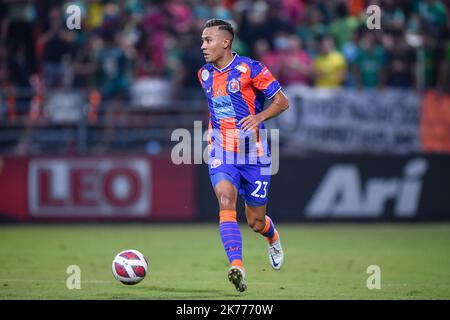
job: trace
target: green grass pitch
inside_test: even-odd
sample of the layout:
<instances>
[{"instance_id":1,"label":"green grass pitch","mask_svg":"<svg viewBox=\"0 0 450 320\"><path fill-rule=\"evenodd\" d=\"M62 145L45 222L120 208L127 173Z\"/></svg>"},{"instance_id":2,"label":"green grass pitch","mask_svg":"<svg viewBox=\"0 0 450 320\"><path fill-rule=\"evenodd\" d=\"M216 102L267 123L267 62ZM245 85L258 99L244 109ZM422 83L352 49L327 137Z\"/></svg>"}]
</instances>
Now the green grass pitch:
<instances>
[{"instance_id":1,"label":"green grass pitch","mask_svg":"<svg viewBox=\"0 0 450 320\"><path fill-rule=\"evenodd\" d=\"M221 244L217 226L213 224L182 224L173 225L161 224L85 225L0 225L0 299L450 299L450 224L281 224L277 226L280 232L286 259L282 271L272 271L268 260L266 244L262 237L242 224L244 262L247 270L248 292L239 294L227 280L228 263ZM137 249L144 254L149 262L149 273L142 282L134 286L125 286L114 279L111 270L111 262L116 253L125 249ZM66 286L68 265L78 265L81 269L81 290L68 290ZM368 265L378 265L381 269L381 289L368 290L366 286L367 278L371 275L366 273Z\"/></svg>"}]
</instances>

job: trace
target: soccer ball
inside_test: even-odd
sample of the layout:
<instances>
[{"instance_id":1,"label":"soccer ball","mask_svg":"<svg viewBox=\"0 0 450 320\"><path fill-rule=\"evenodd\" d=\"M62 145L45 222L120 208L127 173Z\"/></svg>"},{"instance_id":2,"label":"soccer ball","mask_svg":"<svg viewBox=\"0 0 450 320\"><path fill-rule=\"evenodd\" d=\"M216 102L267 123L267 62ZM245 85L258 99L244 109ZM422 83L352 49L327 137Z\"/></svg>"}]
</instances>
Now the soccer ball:
<instances>
[{"instance_id":1,"label":"soccer ball","mask_svg":"<svg viewBox=\"0 0 450 320\"><path fill-rule=\"evenodd\" d=\"M112 263L112 271L115 278L122 283L126 285L133 285L138 283L144 279L147 273L148 265L147 261L143 254L136 250L129 249L121 252L116 255Z\"/></svg>"}]
</instances>

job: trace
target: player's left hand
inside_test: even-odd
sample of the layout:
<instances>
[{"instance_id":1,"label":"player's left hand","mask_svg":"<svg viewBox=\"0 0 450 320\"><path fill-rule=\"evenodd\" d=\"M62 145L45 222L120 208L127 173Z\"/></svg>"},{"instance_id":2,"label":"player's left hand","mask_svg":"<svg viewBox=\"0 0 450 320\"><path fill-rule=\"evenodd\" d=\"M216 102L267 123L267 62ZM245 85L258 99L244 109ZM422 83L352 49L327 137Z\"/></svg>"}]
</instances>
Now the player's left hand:
<instances>
[{"instance_id":1,"label":"player's left hand","mask_svg":"<svg viewBox=\"0 0 450 320\"><path fill-rule=\"evenodd\" d=\"M259 125L263 120L259 113L255 115L250 115L240 120L239 123L244 131L248 131L253 129L254 128L258 128Z\"/></svg>"}]
</instances>

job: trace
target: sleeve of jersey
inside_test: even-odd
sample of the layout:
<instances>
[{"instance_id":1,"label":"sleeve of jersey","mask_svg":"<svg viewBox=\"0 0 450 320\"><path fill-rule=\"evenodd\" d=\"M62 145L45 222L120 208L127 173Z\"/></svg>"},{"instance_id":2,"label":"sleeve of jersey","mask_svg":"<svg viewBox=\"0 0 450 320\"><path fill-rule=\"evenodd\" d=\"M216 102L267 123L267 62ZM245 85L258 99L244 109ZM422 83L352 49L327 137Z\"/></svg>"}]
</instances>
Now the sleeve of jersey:
<instances>
[{"instance_id":1,"label":"sleeve of jersey","mask_svg":"<svg viewBox=\"0 0 450 320\"><path fill-rule=\"evenodd\" d=\"M281 88L280 84L271 73L266 66L259 62L255 62L252 66L251 75L252 82L254 87L259 90L263 92L267 99L271 99Z\"/></svg>"}]
</instances>

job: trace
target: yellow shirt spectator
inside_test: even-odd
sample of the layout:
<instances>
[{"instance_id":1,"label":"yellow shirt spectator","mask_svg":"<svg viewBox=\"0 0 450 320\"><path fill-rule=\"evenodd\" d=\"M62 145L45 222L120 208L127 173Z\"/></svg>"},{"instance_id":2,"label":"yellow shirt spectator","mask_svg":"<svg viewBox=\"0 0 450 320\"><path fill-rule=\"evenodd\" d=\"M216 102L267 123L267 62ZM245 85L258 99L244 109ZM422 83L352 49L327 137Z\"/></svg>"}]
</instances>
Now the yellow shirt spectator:
<instances>
[{"instance_id":1,"label":"yellow shirt spectator","mask_svg":"<svg viewBox=\"0 0 450 320\"><path fill-rule=\"evenodd\" d=\"M99 1L95 1L97 2L90 3L88 7L88 26L91 28L96 28L100 26L103 22L103 14L104 8L103 4Z\"/></svg>"},{"instance_id":2,"label":"yellow shirt spectator","mask_svg":"<svg viewBox=\"0 0 450 320\"><path fill-rule=\"evenodd\" d=\"M319 87L339 87L343 81L346 69L346 64L345 59L342 54L337 51L334 51L327 54L322 54L317 57L314 61L314 70L316 74L315 85Z\"/></svg>"}]
</instances>

